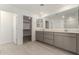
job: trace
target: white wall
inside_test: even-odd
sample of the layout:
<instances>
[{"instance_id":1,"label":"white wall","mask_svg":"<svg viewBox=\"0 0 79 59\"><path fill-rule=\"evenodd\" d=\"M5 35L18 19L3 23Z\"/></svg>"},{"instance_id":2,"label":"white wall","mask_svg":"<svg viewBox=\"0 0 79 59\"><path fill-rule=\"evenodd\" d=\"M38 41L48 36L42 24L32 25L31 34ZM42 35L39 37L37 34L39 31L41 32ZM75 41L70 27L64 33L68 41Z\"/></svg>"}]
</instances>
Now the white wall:
<instances>
[{"instance_id":1,"label":"white wall","mask_svg":"<svg viewBox=\"0 0 79 59\"><path fill-rule=\"evenodd\" d=\"M16 20L17 15L15 14L14 13L13 20L13 43L17 44L16 35L16 22L17 18Z\"/></svg>"},{"instance_id":2,"label":"white wall","mask_svg":"<svg viewBox=\"0 0 79 59\"><path fill-rule=\"evenodd\" d=\"M28 16L32 16L30 12L28 12L25 10L14 7L10 5L0 4L0 10L11 12L16 14L17 15L16 20L16 37L15 35L17 42L17 44L23 44L23 21L22 16L24 15ZM16 42L15 39L14 42Z\"/></svg>"},{"instance_id":3,"label":"white wall","mask_svg":"<svg viewBox=\"0 0 79 59\"><path fill-rule=\"evenodd\" d=\"M13 42L13 33L14 35L13 31L14 33L13 28L13 24L14 16L16 16L12 13L4 11L0 11L0 26L1 24L0 29L1 29L0 32L1 37L0 38L0 44L8 43Z\"/></svg>"},{"instance_id":4,"label":"white wall","mask_svg":"<svg viewBox=\"0 0 79 59\"><path fill-rule=\"evenodd\" d=\"M37 17L33 16L32 21L32 41L33 41L37 40L35 39L36 35L35 33L36 29L36 18Z\"/></svg>"}]
</instances>

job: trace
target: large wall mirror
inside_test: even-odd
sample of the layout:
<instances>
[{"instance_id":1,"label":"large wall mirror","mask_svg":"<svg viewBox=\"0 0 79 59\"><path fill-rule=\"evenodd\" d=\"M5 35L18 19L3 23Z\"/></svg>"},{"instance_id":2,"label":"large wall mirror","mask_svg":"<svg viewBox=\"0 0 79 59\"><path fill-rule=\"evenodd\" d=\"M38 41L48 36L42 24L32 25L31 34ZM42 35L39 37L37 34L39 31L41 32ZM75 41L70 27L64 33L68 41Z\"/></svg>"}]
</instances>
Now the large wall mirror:
<instances>
[{"instance_id":1,"label":"large wall mirror","mask_svg":"<svg viewBox=\"0 0 79 59\"><path fill-rule=\"evenodd\" d=\"M68 12L66 13L65 14L65 28L68 29L77 29L78 27L79 20L78 19L78 8L73 9L65 12Z\"/></svg>"},{"instance_id":2,"label":"large wall mirror","mask_svg":"<svg viewBox=\"0 0 79 59\"><path fill-rule=\"evenodd\" d=\"M42 28L44 24L45 29L50 29L54 30L52 29L57 30L69 31L78 30L79 29L79 25L78 12L78 7L77 7L75 8L74 8L61 12L54 14L50 16L44 18L45 21L43 23L43 19L37 19L37 27L41 27Z\"/></svg>"}]
</instances>

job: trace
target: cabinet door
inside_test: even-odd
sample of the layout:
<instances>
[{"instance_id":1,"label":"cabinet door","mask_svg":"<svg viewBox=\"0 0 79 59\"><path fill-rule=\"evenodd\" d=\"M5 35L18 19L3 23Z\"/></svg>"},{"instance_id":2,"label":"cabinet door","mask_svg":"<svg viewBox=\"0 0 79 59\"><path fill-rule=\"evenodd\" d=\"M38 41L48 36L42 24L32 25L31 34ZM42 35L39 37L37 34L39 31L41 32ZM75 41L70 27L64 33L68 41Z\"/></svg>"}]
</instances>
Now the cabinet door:
<instances>
[{"instance_id":1,"label":"cabinet door","mask_svg":"<svg viewBox=\"0 0 79 59\"><path fill-rule=\"evenodd\" d=\"M60 48L62 48L66 50L73 51L71 52L76 52L76 37L63 36L61 35L59 36L54 36L54 45Z\"/></svg>"},{"instance_id":2,"label":"cabinet door","mask_svg":"<svg viewBox=\"0 0 79 59\"><path fill-rule=\"evenodd\" d=\"M46 32L45 30L44 35L44 42L46 43L54 45L53 44L53 32Z\"/></svg>"},{"instance_id":3,"label":"cabinet door","mask_svg":"<svg viewBox=\"0 0 79 59\"><path fill-rule=\"evenodd\" d=\"M72 37L76 37L76 33L65 33L55 32L54 35L58 35L61 36L59 35L63 36Z\"/></svg>"},{"instance_id":4,"label":"cabinet door","mask_svg":"<svg viewBox=\"0 0 79 59\"><path fill-rule=\"evenodd\" d=\"M45 40L43 38L43 35L44 37L43 31L36 31L36 40L41 41Z\"/></svg>"},{"instance_id":5,"label":"cabinet door","mask_svg":"<svg viewBox=\"0 0 79 59\"><path fill-rule=\"evenodd\" d=\"M64 48L63 45L64 45L63 40L64 42L64 37L60 36L54 36L54 44L55 46L60 48Z\"/></svg>"},{"instance_id":6,"label":"cabinet door","mask_svg":"<svg viewBox=\"0 0 79 59\"><path fill-rule=\"evenodd\" d=\"M64 49L74 52L76 52L76 38L70 37L64 37L64 42L63 40L64 46L63 44Z\"/></svg>"},{"instance_id":7,"label":"cabinet door","mask_svg":"<svg viewBox=\"0 0 79 59\"><path fill-rule=\"evenodd\" d=\"M79 55L79 34L77 34L77 52Z\"/></svg>"}]
</instances>

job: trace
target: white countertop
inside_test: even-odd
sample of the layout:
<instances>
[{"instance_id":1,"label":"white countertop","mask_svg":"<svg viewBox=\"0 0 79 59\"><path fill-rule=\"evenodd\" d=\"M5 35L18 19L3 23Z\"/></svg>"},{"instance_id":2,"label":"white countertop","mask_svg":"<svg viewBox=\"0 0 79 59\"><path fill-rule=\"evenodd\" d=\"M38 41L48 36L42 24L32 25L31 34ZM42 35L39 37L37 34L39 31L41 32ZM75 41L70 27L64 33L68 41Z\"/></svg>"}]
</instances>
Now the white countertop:
<instances>
[{"instance_id":1,"label":"white countertop","mask_svg":"<svg viewBox=\"0 0 79 59\"><path fill-rule=\"evenodd\" d=\"M55 32L60 32L71 33L79 33L79 29L67 29L67 31L66 31L63 29L38 29L35 31L44 31Z\"/></svg>"}]
</instances>

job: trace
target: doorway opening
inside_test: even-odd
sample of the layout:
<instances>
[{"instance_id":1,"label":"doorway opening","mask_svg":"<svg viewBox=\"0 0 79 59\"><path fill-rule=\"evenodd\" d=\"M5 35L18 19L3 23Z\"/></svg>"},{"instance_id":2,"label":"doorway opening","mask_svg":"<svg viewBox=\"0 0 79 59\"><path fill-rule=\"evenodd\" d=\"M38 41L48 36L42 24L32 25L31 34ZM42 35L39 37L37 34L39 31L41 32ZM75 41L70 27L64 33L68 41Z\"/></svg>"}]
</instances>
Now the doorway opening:
<instances>
[{"instance_id":1,"label":"doorway opening","mask_svg":"<svg viewBox=\"0 0 79 59\"><path fill-rule=\"evenodd\" d=\"M32 34L31 36L32 24L32 17L28 16L23 16L23 43L26 43L33 40L31 40Z\"/></svg>"}]
</instances>

